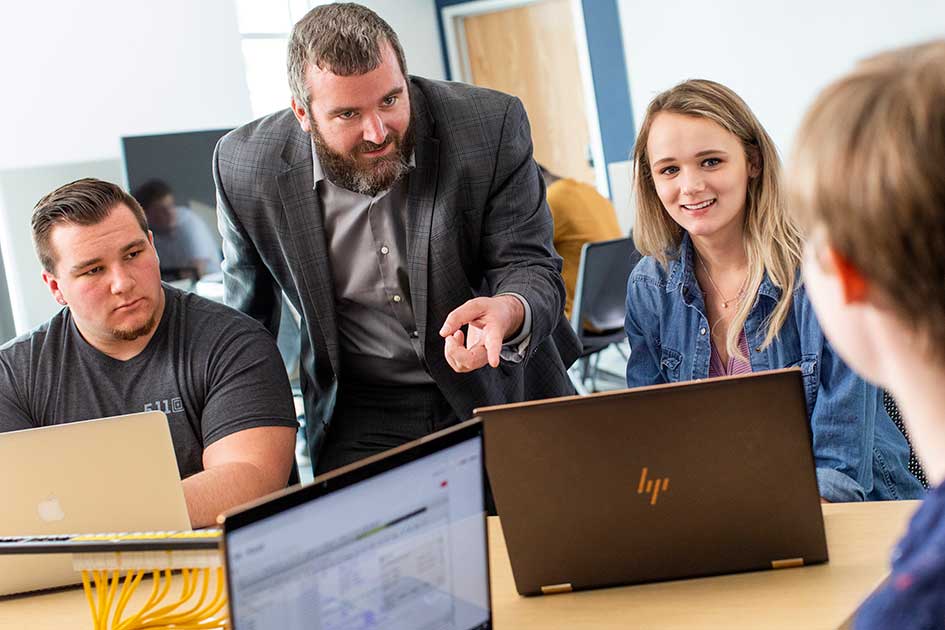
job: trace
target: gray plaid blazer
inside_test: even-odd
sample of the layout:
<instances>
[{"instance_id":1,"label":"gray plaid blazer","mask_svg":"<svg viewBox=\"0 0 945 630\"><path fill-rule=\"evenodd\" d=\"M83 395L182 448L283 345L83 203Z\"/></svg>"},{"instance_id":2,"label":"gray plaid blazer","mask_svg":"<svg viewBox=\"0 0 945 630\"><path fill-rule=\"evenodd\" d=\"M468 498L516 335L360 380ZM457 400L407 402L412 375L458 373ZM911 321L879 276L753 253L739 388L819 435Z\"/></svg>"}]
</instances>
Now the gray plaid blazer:
<instances>
[{"instance_id":1,"label":"gray plaid blazer","mask_svg":"<svg viewBox=\"0 0 945 630\"><path fill-rule=\"evenodd\" d=\"M416 167L409 179L406 236L410 292L427 368L460 419L471 417L474 407L570 394L574 391L565 369L579 356L580 346L563 314L564 288L560 273L561 260L552 246L553 224L545 199L545 188L532 157L530 128L522 103L512 96L467 85L411 77L409 87L416 142ZM310 137L302 130L289 109L247 124L221 138L213 159L220 231L223 237L225 302L261 321L274 335L278 328L282 291L301 315L301 379L310 446L315 456L333 411L340 370L334 287L320 201L314 188ZM437 334L447 314L470 298L512 291L525 297L532 310L532 339L522 363L502 362L497 369L485 367L471 373L455 374L444 358L444 340Z\"/></svg>"}]
</instances>

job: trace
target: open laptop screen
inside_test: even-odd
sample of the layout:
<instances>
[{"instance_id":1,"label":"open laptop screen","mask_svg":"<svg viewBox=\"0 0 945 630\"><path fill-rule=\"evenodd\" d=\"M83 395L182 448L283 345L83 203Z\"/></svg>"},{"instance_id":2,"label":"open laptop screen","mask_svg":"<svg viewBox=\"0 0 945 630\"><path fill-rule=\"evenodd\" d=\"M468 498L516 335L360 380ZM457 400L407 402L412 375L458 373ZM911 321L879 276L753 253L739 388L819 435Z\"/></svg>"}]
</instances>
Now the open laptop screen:
<instances>
[{"instance_id":1,"label":"open laptop screen","mask_svg":"<svg viewBox=\"0 0 945 630\"><path fill-rule=\"evenodd\" d=\"M236 630L315 628L324 630L382 628L388 630L470 630L491 627L483 489L482 432L377 474L236 528L226 534L231 616Z\"/></svg>"}]
</instances>

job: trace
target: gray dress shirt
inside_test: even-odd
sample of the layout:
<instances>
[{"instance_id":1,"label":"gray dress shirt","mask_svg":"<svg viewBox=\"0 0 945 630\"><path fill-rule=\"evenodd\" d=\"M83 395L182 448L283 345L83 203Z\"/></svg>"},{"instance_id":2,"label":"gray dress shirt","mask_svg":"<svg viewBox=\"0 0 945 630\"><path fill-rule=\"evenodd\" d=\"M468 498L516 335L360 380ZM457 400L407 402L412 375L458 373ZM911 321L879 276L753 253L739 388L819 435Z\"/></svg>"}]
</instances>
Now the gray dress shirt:
<instances>
[{"instance_id":1,"label":"gray dress shirt","mask_svg":"<svg viewBox=\"0 0 945 630\"><path fill-rule=\"evenodd\" d=\"M378 385L418 385L435 383L424 363L424 348L418 333L410 295L409 279L404 263L406 259L406 226L408 174L391 188L372 197L354 192L336 185L325 176L313 146L314 186L324 209L324 220L334 283L341 363L346 382L360 382ZM502 348L502 360L520 362L529 342L531 323L530 307L523 297L513 293L525 306L525 318L521 331ZM416 164L412 155L410 169Z\"/></svg>"}]
</instances>

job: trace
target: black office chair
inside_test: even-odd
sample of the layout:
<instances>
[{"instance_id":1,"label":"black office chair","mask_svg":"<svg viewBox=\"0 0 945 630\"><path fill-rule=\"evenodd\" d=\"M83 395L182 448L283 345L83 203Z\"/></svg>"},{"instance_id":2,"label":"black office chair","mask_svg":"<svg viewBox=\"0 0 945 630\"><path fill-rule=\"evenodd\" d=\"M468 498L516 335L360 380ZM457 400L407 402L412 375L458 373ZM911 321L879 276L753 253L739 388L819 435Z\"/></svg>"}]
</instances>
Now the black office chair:
<instances>
[{"instance_id":1,"label":"black office chair","mask_svg":"<svg viewBox=\"0 0 945 630\"><path fill-rule=\"evenodd\" d=\"M901 413L895 401L889 393L885 391L883 393L883 403L886 411L895 424L903 434L910 448L910 459L908 467L909 471L917 478L924 488L929 489L929 484L924 471L916 455L902 418Z\"/></svg>"},{"instance_id":2,"label":"black office chair","mask_svg":"<svg viewBox=\"0 0 945 630\"><path fill-rule=\"evenodd\" d=\"M590 378L590 391L595 391L601 351L614 344L626 359L621 343L626 337L624 326L627 278L640 257L630 237L605 241L587 243L582 247L571 317L572 327L582 344L582 354L571 374L572 381L579 393L588 394L587 382ZM612 375L622 380L623 375Z\"/></svg>"}]
</instances>

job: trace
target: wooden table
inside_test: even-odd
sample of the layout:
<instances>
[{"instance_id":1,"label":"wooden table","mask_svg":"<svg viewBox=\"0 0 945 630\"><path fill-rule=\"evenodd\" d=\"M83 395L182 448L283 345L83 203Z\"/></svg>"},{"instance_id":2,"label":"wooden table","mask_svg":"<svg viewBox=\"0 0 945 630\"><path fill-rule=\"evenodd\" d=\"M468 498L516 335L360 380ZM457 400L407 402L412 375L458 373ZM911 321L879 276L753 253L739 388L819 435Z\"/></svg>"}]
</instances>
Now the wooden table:
<instances>
[{"instance_id":1,"label":"wooden table","mask_svg":"<svg viewBox=\"0 0 945 630\"><path fill-rule=\"evenodd\" d=\"M500 630L543 630L566 627L577 630L605 628L718 629L750 628L835 629L846 620L865 596L886 576L890 549L904 531L908 518L918 505L918 501L824 505L830 563L817 566L669 582L538 597L521 598L516 592L498 518L489 518L492 591L495 625ZM54 630L91 628L90 615L81 588L48 594L0 599L0 630ZM135 595L143 600L150 589L140 587Z\"/></svg>"},{"instance_id":2,"label":"wooden table","mask_svg":"<svg viewBox=\"0 0 945 630\"><path fill-rule=\"evenodd\" d=\"M859 604L887 575L889 552L904 532L909 517L918 505L917 501L833 504L823 506L830 562L810 567L748 573L526 598L516 593L499 520L490 518L490 533L494 619L496 629L532 630L565 627L575 630L607 628L634 629L733 629L737 628L836 629L853 613Z\"/></svg>"}]
</instances>

